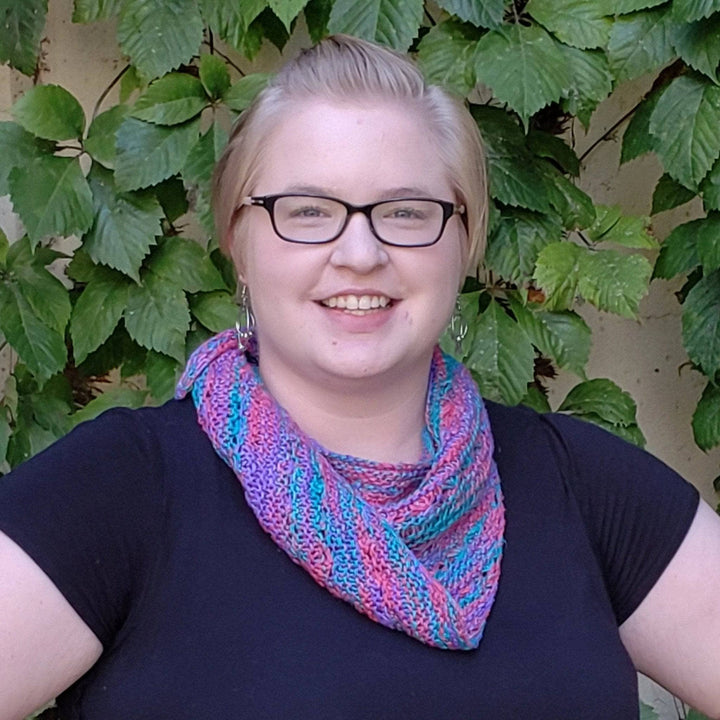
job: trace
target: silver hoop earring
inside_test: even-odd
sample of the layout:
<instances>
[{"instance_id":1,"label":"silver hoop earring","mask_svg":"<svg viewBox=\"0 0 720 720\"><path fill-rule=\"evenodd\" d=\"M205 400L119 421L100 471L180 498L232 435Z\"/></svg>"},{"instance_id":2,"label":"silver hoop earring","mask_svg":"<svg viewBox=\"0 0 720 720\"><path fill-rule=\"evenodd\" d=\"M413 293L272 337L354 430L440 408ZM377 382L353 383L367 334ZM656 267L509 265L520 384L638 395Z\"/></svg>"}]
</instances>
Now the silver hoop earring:
<instances>
[{"instance_id":1,"label":"silver hoop earring","mask_svg":"<svg viewBox=\"0 0 720 720\"><path fill-rule=\"evenodd\" d=\"M253 336L255 327L255 319L251 309L248 291L246 285L242 285L240 296L238 303L239 317L235 324L238 347L242 353L244 352Z\"/></svg>"},{"instance_id":2,"label":"silver hoop earring","mask_svg":"<svg viewBox=\"0 0 720 720\"><path fill-rule=\"evenodd\" d=\"M455 342L457 352L460 353L462 342L466 337L468 330L468 325L462 316L459 297L456 301L455 308L450 323L450 330Z\"/></svg>"}]
</instances>

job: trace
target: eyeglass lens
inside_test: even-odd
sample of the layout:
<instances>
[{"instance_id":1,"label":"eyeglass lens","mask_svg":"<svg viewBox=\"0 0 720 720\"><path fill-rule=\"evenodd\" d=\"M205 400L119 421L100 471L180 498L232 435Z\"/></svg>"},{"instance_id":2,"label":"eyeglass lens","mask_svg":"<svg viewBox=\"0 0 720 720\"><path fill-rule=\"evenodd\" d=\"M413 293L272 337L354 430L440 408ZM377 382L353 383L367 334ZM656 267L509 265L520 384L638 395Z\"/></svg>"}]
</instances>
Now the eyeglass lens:
<instances>
[{"instance_id":1,"label":"eyeglass lens","mask_svg":"<svg viewBox=\"0 0 720 720\"><path fill-rule=\"evenodd\" d=\"M373 207L370 214L372 227L379 238L391 244L411 246L431 244L437 240L442 230L444 221L442 204L432 200L405 200L382 201ZM283 196L277 198L274 204L274 221L278 234L296 242L319 243L329 241L339 234L345 223L348 211L342 203L329 198L301 196Z\"/></svg>"}]
</instances>

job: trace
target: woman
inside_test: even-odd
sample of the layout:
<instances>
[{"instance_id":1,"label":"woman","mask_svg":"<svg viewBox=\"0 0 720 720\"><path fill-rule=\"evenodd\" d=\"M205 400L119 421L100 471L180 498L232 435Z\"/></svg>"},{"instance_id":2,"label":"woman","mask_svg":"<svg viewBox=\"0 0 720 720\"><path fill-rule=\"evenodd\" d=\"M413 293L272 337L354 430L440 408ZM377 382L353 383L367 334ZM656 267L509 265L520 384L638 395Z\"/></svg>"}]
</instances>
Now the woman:
<instances>
[{"instance_id":1,"label":"woman","mask_svg":"<svg viewBox=\"0 0 720 720\"><path fill-rule=\"evenodd\" d=\"M216 174L216 214L220 235L253 307L244 328L215 337L193 355L173 402L156 409L111 411L16 470L0 484L0 719L19 718L58 693L62 718L449 718L636 718L636 666L709 714L720 717L720 522L691 488L658 461L593 427L565 418L483 404L467 372L436 349L467 268L474 267L484 234L485 193L480 141L469 114L437 88L427 88L410 62L364 41L332 36L285 67L240 121Z\"/></svg>"}]
</instances>

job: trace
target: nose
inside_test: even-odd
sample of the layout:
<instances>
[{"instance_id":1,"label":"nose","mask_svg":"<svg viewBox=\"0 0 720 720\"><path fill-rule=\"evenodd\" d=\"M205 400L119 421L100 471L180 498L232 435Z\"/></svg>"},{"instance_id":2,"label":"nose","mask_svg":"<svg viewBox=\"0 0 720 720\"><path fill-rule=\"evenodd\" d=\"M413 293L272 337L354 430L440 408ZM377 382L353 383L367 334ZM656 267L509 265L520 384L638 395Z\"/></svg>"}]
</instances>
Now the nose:
<instances>
[{"instance_id":1,"label":"nose","mask_svg":"<svg viewBox=\"0 0 720 720\"><path fill-rule=\"evenodd\" d=\"M330 260L332 264L338 267L347 267L359 274L366 274L378 267L384 266L390 260L385 246L377 239L370 228L369 218L358 212L351 215L345 228L340 236L332 243L333 249Z\"/></svg>"}]
</instances>

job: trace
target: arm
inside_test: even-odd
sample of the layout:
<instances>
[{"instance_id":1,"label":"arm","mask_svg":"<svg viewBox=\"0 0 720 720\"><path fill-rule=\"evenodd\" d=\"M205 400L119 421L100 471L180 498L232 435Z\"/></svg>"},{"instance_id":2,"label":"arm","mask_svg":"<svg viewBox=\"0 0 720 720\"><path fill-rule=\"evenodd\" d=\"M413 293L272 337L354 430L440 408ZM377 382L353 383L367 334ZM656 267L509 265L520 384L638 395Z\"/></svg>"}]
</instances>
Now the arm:
<instances>
[{"instance_id":1,"label":"arm","mask_svg":"<svg viewBox=\"0 0 720 720\"><path fill-rule=\"evenodd\" d=\"M650 592L633 613L620 627L620 635L637 669L652 678L691 705L713 718L720 718L720 518L702 501L690 529L674 557Z\"/></svg>"},{"instance_id":2,"label":"arm","mask_svg":"<svg viewBox=\"0 0 720 720\"><path fill-rule=\"evenodd\" d=\"M102 647L99 641L47 576L24 551L0 531L0 663L0 720L20 720L31 712L50 700L76 680L92 666L101 654Z\"/></svg>"}]
</instances>

